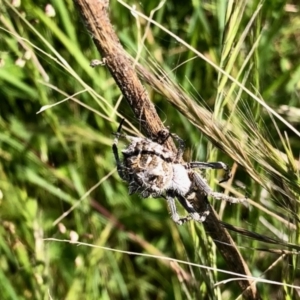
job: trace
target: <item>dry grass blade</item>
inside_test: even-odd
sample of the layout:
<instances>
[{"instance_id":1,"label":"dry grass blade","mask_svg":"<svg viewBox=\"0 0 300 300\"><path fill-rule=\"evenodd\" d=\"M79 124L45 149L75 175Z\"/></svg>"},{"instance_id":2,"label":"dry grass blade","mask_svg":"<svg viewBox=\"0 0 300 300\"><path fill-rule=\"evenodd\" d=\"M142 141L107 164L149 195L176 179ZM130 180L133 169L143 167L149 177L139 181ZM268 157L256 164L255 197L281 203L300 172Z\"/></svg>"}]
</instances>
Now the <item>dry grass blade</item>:
<instances>
[{"instance_id":1,"label":"dry grass blade","mask_svg":"<svg viewBox=\"0 0 300 300\"><path fill-rule=\"evenodd\" d=\"M296 174L300 164L292 157L288 158L287 154L281 152L272 145L260 131L251 118L251 112L246 106L246 113L239 111L241 118L245 122L233 125L222 123L215 119L212 113L197 103L184 92L179 86L168 80L167 75L161 78L157 78L142 66L138 64L137 69L141 78L166 97L167 100L173 105L196 127L204 134L205 134L212 143L227 154L234 160L244 167L251 177L268 191L273 196L277 195L278 191L278 186L284 185L284 189L281 189L282 194L289 197L293 201L297 201L296 195L300 194L299 179ZM258 162L264 170L272 178L280 179L281 182L276 185L268 185L268 179L264 176L253 167L254 162ZM290 179L291 174L295 174L294 180ZM290 168L296 165L296 169ZM243 132L248 132L247 136Z\"/></svg>"}]
</instances>

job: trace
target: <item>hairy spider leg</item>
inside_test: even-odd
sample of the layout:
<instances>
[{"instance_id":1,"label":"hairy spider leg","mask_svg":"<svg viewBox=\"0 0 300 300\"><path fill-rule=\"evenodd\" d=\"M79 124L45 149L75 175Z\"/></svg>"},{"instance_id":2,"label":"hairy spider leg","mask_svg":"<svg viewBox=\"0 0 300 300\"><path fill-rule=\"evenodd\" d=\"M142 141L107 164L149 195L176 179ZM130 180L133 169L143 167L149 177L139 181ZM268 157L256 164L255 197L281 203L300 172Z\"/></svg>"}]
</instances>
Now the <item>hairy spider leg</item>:
<instances>
[{"instance_id":1,"label":"hairy spider leg","mask_svg":"<svg viewBox=\"0 0 300 300\"><path fill-rule=\"evenodd\" d=\"M181 225L185 223L190 220L191 220L191 216L190 215L185 217L180 217L177 211L174 197L168 194L165 197L167 201L168 206L170 211L172 220L176 223L176 224Z\"/></svg>"},{"instance_id":2,"label":"hairy spider leg","mask_svg":"<svg viewBox=\"0 0 300 300\"><path fill-rule=\"evenodd\" d=\"M178 142L178 146L176 158L176 162L181 162L182 158L185 148L185 144L184 140L180 138L177 134L171 133L170 135Z\"/></svg>"},{"instance_id":3,"label":"hairy spider leg","mask_svg":"<svg viewBox=\"0 0 300 300\"><path fill-rule=\"evenodd\" d=\"M118 149L117 146L118 138L117 136L114 140L113 147L112 145L113 152L117 166L117 171L119 175L121 178L122 179L126 181L127 178L125 174L125 169L119 157Z\"/></svg>"},{"instance_id":4,"label":"hairy spider leg","mask_svg":"<svg viewBox=\"0 0 300 300\"><path fill-rule=\"evenodd\" d=\"M121 132L122 127L125 121L124 117L122 120L121 120L116 133L114 134L120 134Z\"/></svg>"},{"instance_id":5,"label":"hairy spider leg","mask_svg":"<svg viewBox=\"0 0 300 300\"><path fill-rule=\"evenodd\" d=\"M178 147L175 161L173 162L180 162L182 158L185 148L185 144L184 140L180 138L177 134L168 132L168 129L163 129L158 132L156 137L152 140L162 145L167 141L167 139L170 137L174 138L178 143Z\"/></svg>"},{"instance_id":6,"label":"hairy spider leg","mask_svg":"<svg viewBox=\"0 0 300 300\"><path fill-rule=\"evenodd\" d=\"M192 174L193 180L197 187L206 194L206 195L218 200L223 200L232 203L241 203L246 201L246 197L242 198L238 198L229 196L222 193L216 192L213 191L210 187L203 179L200 175L194 172Z\"/></svg>"},{"instance_id":7,"label":"hairy spider leg","mask_svg":"<svg viewBox=\"0 0 300 300\"><path fill-rule=\"evenodd\" d=\"M225 171L225 175L223 179L218 182L221 183L225 182L230 179L231 175L231 171L227 164L226 164L222 162L202 162L194 161L196 162L191 162L187 164L187 168L194 169L222 169Z\"/></svg>"},{"instance_id":8,"label":"hairy spider leg","mask_svg":"<svg viewBox=\"0 0 300 300\"><path fill-rule=\"evenodd\" d=\"M112 147L113 152L114 156L117 166L117 171L119 175L121 178L122 179L126 181L127 178L125 174L125 168L122 163L120 159L117 146L119 138L119 137L123 135L120 132L125 119L122 119L119 126L117 132L113 135L115 135L114 141Z\"/></svg>"},{"instance_id":9,"label":"hairy spider leg","mask_svg":"<svg viewBox=\"0 0 300 300\"><path fill-rule=\"evenodd\" d=\"M114 141L112 146L113 152L117 166L117 171L119 175L123 180L127 181L126 171L126 168L121 161L119 155L117 145L120 137L122 137L126 139L128 137L126 134L122 134L121 131L125 119L123 118L120 123L116 133L114 133L115 136ZM141 150L138 154L138 156L139 158L141 154Z\"/></svg>"},{"instance_id":10,"label":"hairy spider leg","mask_svg":"<svg viewBox=\"0 0 300 300\"><path fill-rule=\"evenodd\" d=\"M190 202L184 197L180 195L176 194L172 192L167 192L166 196L165 197L171 213L171 217L174 222L180 225L181 225L190 220L194 220L200 222L204 222L209 214L209 208L200 215L194 208ZM177 211L176 205L175 202L175 197L177 198L180 203L185 209L189 214L188 216L184 217L180 217Z\"/></svg>"},{"instance_id":11,"label":"hairy spider leg","mask_svg":"<svg viewBox=\"0 0 300 300\"><path fill-rule=\"evenodd\" d=\"M181 195L176 195L177 199L190 215L190 219L192 219L199 222L204 222L209 214L209 209L208 209L200 214L195 210L193 206L186 198Z\"/></svg>"},{"instance_id":12,"label":"hairy spider leg","mask_svg":"<svg viewBox=\"0 0 300 300\"><path fill-rule=\"evenodd\" d=\"M118 145L117 144L120 137L126 138L126 135L121 133L121 131L123 124L125 120L124 117L120 122L119 126L116 132L112 134L115 135L114 144Z\"/></svg>"},{"instance_id":13,"label":"hairy spider leg","mask_svg":"<svg viewBox=\"0 0 300 300\"><path fill-rule=\"evenodd\" d=\"M161 145L163 145L167 140L170 137L174 138L178 143L178 147L175 159L171 162L180 163L184 152L185 146L185 142L177 135L173 133L170 133L168 129L164 128L165 129L160 130L154 138L151 140Z\"/></svg>"}]
</instances>

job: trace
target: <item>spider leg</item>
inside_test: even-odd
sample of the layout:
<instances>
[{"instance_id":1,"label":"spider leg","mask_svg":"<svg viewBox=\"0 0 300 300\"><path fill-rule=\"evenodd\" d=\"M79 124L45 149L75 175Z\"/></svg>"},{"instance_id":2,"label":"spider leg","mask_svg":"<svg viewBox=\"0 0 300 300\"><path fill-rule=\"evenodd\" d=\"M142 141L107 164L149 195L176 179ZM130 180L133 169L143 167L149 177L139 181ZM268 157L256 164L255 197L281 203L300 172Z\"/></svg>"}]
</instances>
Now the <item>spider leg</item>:
<instances>
[{"instance_id":1,"label":"spider leg","mask_svg":"<svg viewBox=\"0 0 300 300\"><path fill-rule=\"evenodd\" d=\"M123 125L125 121L124 117L121 121L117 130L117 133L120 133Z\"/></svg>"},{"instance_id":2,"label":"spider leg","mask_svg":"<svg viewBox=\"0 0 300 300\"><path fill-rule=\"evenodd\" d=\"M223 179L220 181L218 182L221 183L227 181L229 178L230 180L231 175L230 171L231 171L228 165L222 162L202 162L194 161L196 162L191 162L187 164L187 167L193 169L222 169L225 171L225 175Z\"/></svg>"},{"instance_id":3,"label":"spider leg","mask_svg":"<svg viewBox=\"0 0 300 300\"><path fill-rule=\"evenodd\" d=\"M194 183L195 183L197 188L204 192L207 196L211 196L213 198L218 200L222 200L233 203L241 203L246 201L246 197L242 198L238 198L229 196L222 193L216 192L213 191L210 187L199 174L195 173L192 174Z\"/></svg>"},{"instance_id":4,"label":"spider leg","mask_svg":"<svg viewBox=\"0 0 300 300\"><path fill-rule=\"evenodd\" d=\"M112 148L114 156L117 166L117 171L119 175L122 179L126 181L127 177L126 176L125 167L122 163L119 156L117 144L118 144L118 141L121 134L120 132L125 119L122 119L119 126L117 131L115 134L114 142L113 143Z\"/></svg>"},{"instance_id":5,"label":"spider leg","mask_svg":"<svg viewBox=\"0 0 300 300\"><path fill-rule=\"evenodd\" d=\"M170 132L170 136L174 138L178 143L178 150L176 156L176 158L175 162L179 162L183 159L182 158L185 148L185 144L184 140L180 138L177 134L171 133Z\"/></svg>"},{"instance_id":6,"label":"spider leg","mask_svg":"<svg viewBox=\"0 0 300 300\"><path fill-rule=\"evenodd\" d=\"M167 194L165 197L167 201L168 206L170 211L172 220L173 220L176 224L181 225L185 223L191 219L190 216L184 217L180 217L177 211L175 203L175 198L172 196L174 195Z\"/></svg>"},{"instance_id":7,"label":"spider leg","mask_svg":"<svg viewBox=\"0 0 300 300\"><path fill-rule=\"evenodd\" d=\"M114 144L117 144L118 143L118 139L121 137L127 138L126 137L126 135L121 133L121 131L123 124L125 120L124 117L121 121L117 130L115 133L112 134L115 135Z\"/></svg>"},{"instance_id":8,"label":"spider leg","mask_svg":"<svg viewBox=\"0 0 300 300\"><path fill-rule=\"evenodd\" d=\"M201 214L201 215L196 211L191 203L184 197L180 195L176 195L176 196L178 200L181 204L186 210L189 214L189 217L194 220L200 222L204 222L209 214L209 210L208 209Z\"/></svg>"},{"instance_id":9,"label":"spider leg","mask_svg":"<svg viewBox=\"0 0 300 300\"><path fill-rule=\"evenodd\" d=\"M209 214L209 210L207 210L201 215L197 212L189 201L184 197L180 195L176 195L177 199L189 214L187 217L180 217L177 211L175 203L175 198L173 193L167 193L166 195L166 199L171 213L171 217L174 222L180 225L184 224L186 222L192 219L193 220L200 222L204 222Z\"/></svg>"},{"instance_id":10,"label":"spider leg","mask_svg":"<svg viewBox=\"0 0 300 300\"><path fill-rule=\"evenodd\" d=\"M185 147L185 143L183 139L180 138L177 134L171 133L169 131L166 127L158 132L156 137L152 139L154 141L162 145L166 142L169 137L171 137L175 139L178 143L178 150L176 156L176 158L174 162L180 162L182 158L184 151Z\"/></svg>"}]
</instances>

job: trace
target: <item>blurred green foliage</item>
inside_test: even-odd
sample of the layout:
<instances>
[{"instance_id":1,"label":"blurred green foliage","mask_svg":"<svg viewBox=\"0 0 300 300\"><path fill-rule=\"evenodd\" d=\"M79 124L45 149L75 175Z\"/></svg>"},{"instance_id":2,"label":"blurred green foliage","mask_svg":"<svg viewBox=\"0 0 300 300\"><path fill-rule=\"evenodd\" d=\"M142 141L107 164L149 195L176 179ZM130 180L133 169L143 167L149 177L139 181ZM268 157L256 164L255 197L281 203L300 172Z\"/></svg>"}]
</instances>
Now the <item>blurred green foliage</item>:
<instances>
[{"instance_id":1,"label":"blurred green foliage","mask_svg":"<svg viewBox=\"0 0 300 300\"><path fill-rule=\"evenodd\" d=\"M200 224L189 224L179 227L171 222L163 199L141 199L137 196L128 196L127 187L117 176L111 148L112 138L122 115L139 129L140 125L131 112L106 68L90 68L89 61L100 57L71 0L36 1L22 0L19 6L13 6L17 1L5 1L1 3L0 26L0 221L0 283L1 299L233 299L239 295L239 289L234 281L215 287L214 283L231 277L220 272L182 265L180 273L171 263L148 257L141 254L160 255L222 269L228 268ZM185 1L167 1L154 14L153 19L187 42L225 70L263 97L268 104L299 130L300 54L300 7L296 3L283 1L217 1ZM151 25L144 44L140 44L147 25L145 20L135 17L117 1L111 1L110 8L111 20L124 47L133 57L142 48L140 62L146 66L155 66L158 75L160 67L200 104L215 112L221 118L231 112L225 104L230 87L217 71L156 26ZM299 285L300 276L298 257L255 250L262 245L257 241L234 235L235 239L253 274L258 276L270 267L264 278L280 282ZM278 219L267 214L258 207L245 208L238 205L223 206L217 202L215 206L226 222L291 242L299 244L299 231L285 228ZM166 101L148 86L148 90L163 121L175 132L186 139L189 155L199 160L216 159L233 164L226 155L210 151L211 147L195 128ZM233 92L231 98L240 96L247 105L259 127L280 150L284 150L271 117L250 96ZM268 210L267 201L271 202L276 214L276 200L264 196L264 192L242 169L238 169L235 179L248 187L252 199ZM296 299L300 294L288 287L259 283L258 288L265 299ZM286 132L294 155L299 158L300 138L277 121L279 131ZM120 253L88 246L44 240L46 238L77 241L129 252ZM130 1L147 16L160 2L151 0L141 4ZM278 216L283 212L290 213L290 207L281 207ZM243 70L243 62L249 59ZM131 251L142 255L130 255Z\"/></svg>"}]
</instances>

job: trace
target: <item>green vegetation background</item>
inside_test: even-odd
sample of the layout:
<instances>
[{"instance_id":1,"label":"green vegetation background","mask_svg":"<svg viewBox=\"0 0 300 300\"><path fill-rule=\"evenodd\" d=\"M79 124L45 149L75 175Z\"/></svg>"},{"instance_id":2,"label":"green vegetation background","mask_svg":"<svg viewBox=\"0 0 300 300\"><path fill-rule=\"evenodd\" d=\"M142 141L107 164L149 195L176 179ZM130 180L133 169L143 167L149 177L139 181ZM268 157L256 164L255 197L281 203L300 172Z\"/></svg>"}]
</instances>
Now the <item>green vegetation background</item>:
<instances>
[{"instance_id":1,"label":"green vegetation background","mask_svg":"<svg viewBox=\"0 0 300 300\"><path fill-rule=\"evenodd\" d=\"M233 277L216 270L212 271L180 264L184 272L176 272L173 264L144 254L159 255L226 270L227 266L200 224L188 224L178 228L170 219L165 202L159 199L141 199L137 196L128 196L127 187L117 175L111 147L114 132L122 116L126 117L138 130L140 127L105 67L89 68L90 60L100 57L71 0L35 1L25 0L14 6L18 1L2 1L0 11L0 223L0 283L1 299L233 299L239 295L239 289L234 281L214 287L217 282ZM240 81L254 92L298 130L300 115L299 103L300 83L300 9L296 2L277 1L259 1L208 1L167 1L153 14L153 19L193 46L210 60L228 71L235 78L242 69ZM235 92L230 96L230 102L242 101L241 111L233 112L226 97L232 82L223 82L219 72L153 24L148 30L144 45L142 38L148 24L145 20L136 18L119 2L111 0L110 9L111 20L124 47L134 58L141 48L140 63L162 77L161 68L200 105L217 112L217 118L232 115L236 122L255 121L258 129L281 151L294 155L298 160L300 147L299 137L265 110L247 94ZM240 205L225 205L219 202L212 203L223 221L299 245L297 214L299 210L299 195L293 208L285 206L284 202L272 197L241 168L237 168L232 185L241 195L246 193L260 206L247 208ZM232 235L253 274L257 277L270 268L262 277L282 283L278 286L259 282L258 287L265 299L298 299L300 292L282 284L300 285L299 263L296 255L266 252L255 248L282 249L281 245L266 245L239 235ZM221 160L233 165L233 160L213 147L201 133L165 99L146 86L163 122L187 142L186 159L209 160ZM127 2L148 16L159 4L158 0L151 0L144 3ZM222 190L214 180L223 174L210 172L207 176L213 188ZM283 225L276 215L294 223L296 228L292 230ZM78 246L72 243L44 240L46 237L90 244ZM278 133L286 134L290 147L287 151ZM124 252L92 247L93 245L106 247ZM260 161L252 166L260 171ZM50 2L56 14L51 16ZM293 182L299 184L298 173ZM244 70L242 65L249 58ZM141 255L133 255L127 252L135 252ZM246 186L246 191L237 186Z\"/></svg>"}]
</instances>

